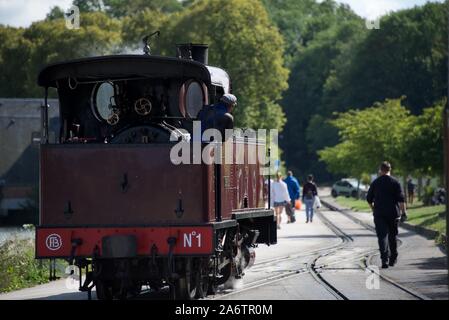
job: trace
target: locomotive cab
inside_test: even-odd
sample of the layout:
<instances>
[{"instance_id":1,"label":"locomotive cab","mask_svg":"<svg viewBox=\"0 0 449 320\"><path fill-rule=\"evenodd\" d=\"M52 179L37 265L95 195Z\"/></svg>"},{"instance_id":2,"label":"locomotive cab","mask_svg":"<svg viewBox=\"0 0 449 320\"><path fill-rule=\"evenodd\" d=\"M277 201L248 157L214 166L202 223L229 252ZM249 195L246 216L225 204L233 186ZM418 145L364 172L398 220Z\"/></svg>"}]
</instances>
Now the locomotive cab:
<instances>
[{"instance_id":1,"label":"locomotive cab","mask_svg":"<svg viewBox=\"0 0 449 320\"><path fill-rule=\"evenodd\" d=\"M196 116L203 106L218 101L221 95L231 91L230 78L223 69L207 66L207 47L203 45L179 45L177 58L142 55L122 55L87 58L50 65L39 73L38 83L45 88L45 102L42 108L42 142L40 148L40 221L36 234L36 258L64 258L86 271L86 280L79 289L88 292L96 285L97 296L102 299L123 298L136 293L145 285L155 290L168 284L173 298L187 298L202 297L230 278L243 276L243 270L254 262L254 248L259 243L276 244L276 225L273 211L265 206L262 167L260 163L250 163L246 154L243 163L210 164L206 163L175 164L170 158L173 146L181 142L193 145ZM49 141L47 96L49 87L57 88L60 105L60 133L56 142ZM234 158L239 150L248 151L249 144L265 153L265 142L255 139L233 137ZM200 151L207 144L200 142ZM190 158L194 158L192 146Z\"/></svg>"}]
</instances>

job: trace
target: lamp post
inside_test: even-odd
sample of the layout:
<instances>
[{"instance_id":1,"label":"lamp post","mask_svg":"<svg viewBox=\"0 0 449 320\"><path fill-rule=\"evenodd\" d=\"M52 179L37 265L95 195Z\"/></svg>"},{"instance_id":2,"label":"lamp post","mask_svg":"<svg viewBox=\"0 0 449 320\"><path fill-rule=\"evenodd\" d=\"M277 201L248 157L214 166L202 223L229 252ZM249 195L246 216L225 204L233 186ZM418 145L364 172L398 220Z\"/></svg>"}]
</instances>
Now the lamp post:
<instances>
[{"instance_id":1,"label":"lamp post","mask_svg":"<svg viewBox=\"0 0 449 320\"><path fill-rule=\"evenodd\" d=\"M445 108L443 112L444 130L444 162L445 178L446 200L446 244L448 269L448 286L449 284L449 248L447 240L449 233L449 223L448 225L449 217L449 198L447 192L449 185L449 101L448 101Z\"/></svg>"},{"instance_id":2,"label":"lamp post","mask_svg":"<svg viewBox=\"0 0 449 320\"><path fill-rule=\"evenodd\" d=\"M444 168L445 178L446 200L446 244L445 242L447 253L448 278L448 286L449 284L449 248L447 239L449 235L449 199L448 195L449 185L449 85L448 88L448 92L446 104L443 114L444 128ZM449 65L448 67L448 80L449 78ZM449 22L449 15L448 17L448 24ZM448 34L448 40L449 38L449 32Z\"/></svg>"}]
</instances>

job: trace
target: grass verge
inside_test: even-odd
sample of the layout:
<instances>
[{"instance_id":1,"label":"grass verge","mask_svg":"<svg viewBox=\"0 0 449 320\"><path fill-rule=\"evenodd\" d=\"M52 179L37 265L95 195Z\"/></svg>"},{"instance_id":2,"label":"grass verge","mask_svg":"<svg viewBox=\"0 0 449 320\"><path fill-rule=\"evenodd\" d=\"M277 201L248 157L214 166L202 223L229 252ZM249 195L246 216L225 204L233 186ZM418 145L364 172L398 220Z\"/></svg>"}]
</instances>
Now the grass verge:
<instances>
[{"instance_id":1,"label":"grass verge","mask_svg":"<svg viewBox=\"0 0 449 320\"><path fill-rule=\"evenodd\" d=\"M444 205L432 206L425 206L421 205L413 205L409 207L408 211L408 220L407 222L413 225L418 225L422 227L436 231L441 234L445 234L446 230L446 208Z\"/></svg>"},{"instance_id":2,"label":"grass verge","mask_svg":"<svg viewBox=\"0 0 449 320\"><path fill-rule=\"evenodd\" d=\"M354 211L360 211L371 212L371 210L367 202L368 201L353 198L351 197L346 197L340 196L335 199L338 204L342 206L350 209Z\"/></svg>"},{"instance_id":3,"label":"grass verge","mask_svg":"<svg viewBox=\"0 0 449 320\"><path fill-rule=\"evenodd\" d=\"M21 239L13 238L6 241L0 246L0 292L6 292L29 287L47 282L48 282L49 272L48 264L42 261L42 263L35 259L34 241L31 239Z\"/></svg>"},{"instance_id":4,"label":"grass verge","mask_svg":"<svg viewBox=\"0 0 449 320\"><path fill-rule=\"evenodd\" d=\"M412 225L416 225L428 229L436 231L440 234L436 239L439 243L441 240L441 235L446 233L446 208L444 205L432 206L424 206L422 202L418 201L411 205L409 205L407 210L408 218L407 222ZM342 206L350 209L356 211L368 212L371 213L371 209L366 201L352 198L342 197L336 198L336 202Z\"/></svg>"}]
</instances>

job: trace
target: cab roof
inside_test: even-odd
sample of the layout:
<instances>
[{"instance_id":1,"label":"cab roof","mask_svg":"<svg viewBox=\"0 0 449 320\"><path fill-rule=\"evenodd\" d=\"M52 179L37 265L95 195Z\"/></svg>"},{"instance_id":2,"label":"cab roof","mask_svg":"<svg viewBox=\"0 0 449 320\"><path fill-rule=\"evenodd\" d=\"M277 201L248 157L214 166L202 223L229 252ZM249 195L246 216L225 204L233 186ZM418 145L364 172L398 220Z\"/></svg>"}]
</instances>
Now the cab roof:
<instances>
[{"instance_id":1,"label":"cab roof","mask_svg":"<svg viewBox=\"0 0 449 320\"><path fill-rule=\"evenodd\" d=\"M89 81L98 81L128 78L194 78L203 81L207 86L211 85L211 74L204 64L191 60L169 57L142 55L111 55L107 56L84 58L63 62L51 64L42 69L38 76L37 82L39 86L46 87L57 87L57 81L70 78L74 79L78 82Z\"/></svg>"}]
</instances>

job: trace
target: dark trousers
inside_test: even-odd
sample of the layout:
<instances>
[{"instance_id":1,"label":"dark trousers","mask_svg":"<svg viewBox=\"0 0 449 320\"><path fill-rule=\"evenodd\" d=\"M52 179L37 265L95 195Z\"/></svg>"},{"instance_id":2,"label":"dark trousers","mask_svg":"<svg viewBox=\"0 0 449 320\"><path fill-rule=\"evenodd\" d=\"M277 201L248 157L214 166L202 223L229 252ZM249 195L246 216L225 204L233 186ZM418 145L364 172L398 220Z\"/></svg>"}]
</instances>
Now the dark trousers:
<instances>
[{"instance_id":1,"label":"dark trousers","mask_svg":"<svg viewBox=\"0 0 449 320\"><path fill-rule=\"evenodd\" d=\"M390 218L379 216L375 216L374 219L378 241L381 258L382 262L388 261L389 257L394 259L398 256L397 247L398 221L394 218Z\"/></svg>"}]
</instances>

